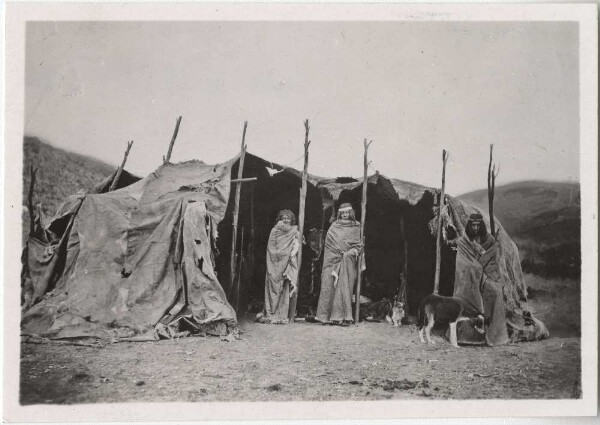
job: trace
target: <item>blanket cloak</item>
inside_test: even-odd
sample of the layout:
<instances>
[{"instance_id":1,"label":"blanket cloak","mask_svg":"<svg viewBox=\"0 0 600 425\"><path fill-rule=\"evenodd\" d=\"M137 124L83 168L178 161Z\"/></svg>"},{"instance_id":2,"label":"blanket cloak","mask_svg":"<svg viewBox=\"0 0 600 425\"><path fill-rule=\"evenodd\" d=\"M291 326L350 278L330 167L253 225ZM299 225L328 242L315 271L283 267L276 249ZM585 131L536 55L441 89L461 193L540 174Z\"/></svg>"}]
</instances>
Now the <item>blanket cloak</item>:
<instances>
[{"instance_id":1,"label":"blanket cloak","mask_svg":"<svg viewBox=\"0 0 600 425\"><path fill-rule=\"evenodd\" d=\"M357 280L358 271L357 266L361 246L360 233L360 224L356 221L346 221L338 220L332 224L327 234L324 247L324 256L321 281L321 290L318 303L316 320L326 323L333 321L352 321L352 296Z\"/></svg>"},{"instance_id":2,"label":"blanket cloak","mask_svg":"<svg viewBox=\"0 0 600 425\"><path fill-rule=\"evenodd\" d=\"M285 321L288 317L290 293L290 288L296 288L298 275L297 259L297 255L299 244L299 235L298 226L294 225L288 225L278 221L271 231L268 243L266 257L265 297L264 312L264 321L273 322L280 322Z\"/></svg>"},{"instance_id":3,"label":"blanket cloak","mask_svg":"<svg viewBox=\"0 0 600 425\"><path fill-rule=\"evenodd\" d=\"M481 245L471 240L466 236L460 237L457 242L457 250L454 295L464 300L467 312L471 315L482 313L490 322L486 328L485 342L490 346L505 345L509 341L506 323L502 276L499 271L498 256L499 243L492 237L488 235ZM459 342L463 342L459 334Z\"/></svg>"}]
</instances>

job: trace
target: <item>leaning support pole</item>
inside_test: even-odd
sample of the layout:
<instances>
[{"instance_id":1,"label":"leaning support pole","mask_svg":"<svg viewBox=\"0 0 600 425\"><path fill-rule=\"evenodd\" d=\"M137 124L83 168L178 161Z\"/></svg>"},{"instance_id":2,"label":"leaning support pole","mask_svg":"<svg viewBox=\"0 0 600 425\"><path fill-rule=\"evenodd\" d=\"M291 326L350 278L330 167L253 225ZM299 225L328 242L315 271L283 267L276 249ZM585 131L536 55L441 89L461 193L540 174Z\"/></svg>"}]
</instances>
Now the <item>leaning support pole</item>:
<instances>
[{"instance_id":1,"label":"leaning support pole","mask_svg":"<svg viewBox=\"0 0 600 425\"><path fill-rule=\"evenodd\" d=\"M231 248L230 271L230 281L232 285L236 282L236 275L237 239L238 227L239 209L241 190L242 180L245 156L247 147L245 143L246 132L248 123L246 120L244 124L238 170L238 176L236 184L236 190L233 214L233 227ZM237 287L236 292L237 294Z\"/></svg>"},{"instance_id":2,"label":"leaning support pole","mask_svg":"<svg viewBox=\"0 0 600 425\"><path fill-rule=\"evenodd\" d=\"M499 166L496 170L496 166L493 162L493 143L490 146L490 158L488 168L488 177L487 181L488 185L488 204L489 208L490 228L490 233L496 238L496 232L494 214L494 208L495 184L495 180L499 173Z\"/></svg>"},{"instance_id":3,"label":"leaning support pole","mask_svg":"<svg viewBox=\"0 0 600 425\"><path fill-rule=\"evenodd\" d=\"M30 170L30 174L31 178L28 195L28 206L30 218L30 231L29 235L32 236L35 230L35 217L33 199L34 189L36 180L36 176L38 169L31 165Z\"/></svg>"},{"instance_id":4,"label":"leaning support pole","mask_svg":"<svg viewBox=\"0 0 600 425\"><path fill-rule=\"evenodd\" d=\"M361 250L358 257L358 265L357 282L355 304L355 324L358 325L360 312L360 298L362 274L362 267L365 250L365 236L364 231L366 220L367 191L368 181L368 174L367 176L369 162L368 161L368 149L373 140L367 143L367 139L364 139L364 168L362 189L361 210L360 235L361 245Z\"/></svg>"},{"instance_id":5,"label":"leaning support pole","mask_svg":"<svg viewBox=\"0 0 600 425\"><path fill-rule=\"evenodd\" d=\"M177 136L182 116L179 116L177 119L175 129L170 143L166 157L164 157L163 162L165 164L170 162L170 159L175 141Z\"/></svg>"},{"instance_id":6,"label":"leaning support pole","mask_svg":"<svg viewBox=\"0 0 600 425\"><path fill-rule=\"evenodd\" d=\"M114 191L117 185L127 160L128 155L133 144L133 140L128 142L128 145L126 150L121 164L117 171L109 189L109 193L110 192Z\"/></svg>"},{"instance_id":7,"label":"leaning support pole","mask_svg":"<svg viewBox=\"0 0 600 425\"><path fill-rule=\"evenodd\" d=\"M290 324L295 320L297 303L300 283L300 273L302 262L303 235L304 233L305 209L305 203L307 188L307 172L309 157L309 146L311 142L309 139L309 132L310 128L308 119L304 121L305 130L304 153L304 165L302 177L302 186L300 191L299 210L299 217L298 222L300 239L300 243L297 255L297 265L298 275L296 289L290 300L288 319Z\"/></svg>"},{"instance_id":8,"label":"leaning support pole","mask_svg":"<svg viewBox=\"0 0 600 425\"><path fill-rule=\"evenodd\" d=\"M434 288L433 293L437 295L439 291L439 287L441 264L441 237L443 222L443 210L445 202L445 178L446 164L449 154L443 149L443 159L442 182L439 205L438 222L437 230L436 249L436 263L434 283Z\"/></svg>"}]
</instances>

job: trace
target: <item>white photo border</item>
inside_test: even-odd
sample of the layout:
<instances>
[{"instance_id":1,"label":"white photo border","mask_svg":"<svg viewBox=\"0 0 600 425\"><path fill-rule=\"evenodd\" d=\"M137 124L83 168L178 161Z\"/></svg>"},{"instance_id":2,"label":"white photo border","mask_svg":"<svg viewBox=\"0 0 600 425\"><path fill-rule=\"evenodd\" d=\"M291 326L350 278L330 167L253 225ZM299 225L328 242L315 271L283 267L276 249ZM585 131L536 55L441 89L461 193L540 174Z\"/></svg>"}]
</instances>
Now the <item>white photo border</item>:
<instances>
[{"instance_id":1,"label":"white photo border","mask_svg":"<svg viewBox=\"0 0 600 425\"><path fill-rule=\"evenodd\" d=\"M12 422L155 421L212 420L432 418L489 417L595 416L597 412L597 380L598 220L597 128L598 84L597 7L596 3L582 4L447 4L382 3L376 4L270 3L80 3L8 3L5 7L5 39L4 242L3 292L4 296L4 348L3 352L4 390L3 394L4 420ZM582 400L470 400L282 402L141 403L55 406L51 405L19 406L20 322L20 261L21 239L21 221L22 149L24 126L25 24L29 21L209 21L214 20L237 21L523 21L577 21L579 26L580 114L580 162L582 241L582 283L581 287L582 325Z\"/></svg>"}]
</instances>

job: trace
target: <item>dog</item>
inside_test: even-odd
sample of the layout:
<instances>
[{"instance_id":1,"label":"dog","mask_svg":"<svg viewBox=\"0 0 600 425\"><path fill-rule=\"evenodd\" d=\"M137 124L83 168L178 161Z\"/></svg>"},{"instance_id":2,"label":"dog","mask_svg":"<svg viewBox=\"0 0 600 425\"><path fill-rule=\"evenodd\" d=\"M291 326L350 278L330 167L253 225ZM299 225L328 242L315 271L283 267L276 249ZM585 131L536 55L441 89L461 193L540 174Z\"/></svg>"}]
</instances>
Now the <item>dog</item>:
<instances>
[{"instance_id":1,"label":"dog","mask_svg":"<svg viewBox=\"0 0 600 425\"><path fill-rule=\"evenodd\" d=\"M396 300L393 304L391 310L391 318L388 314L386 317L386 321L391 325L395 327L400 327L401 322L405 315L404 303Z\"/></svg>"},{"instance_id":2,"label":"dog","mask_svg":"<svg viewBox=\"0 0 600 425\"><path fill-rule=\"evenodd\" d=\"M431 337L430 332L435 322L448 323L450 330L450 343L456 348L458 348L456 327L458 322L463 321L470 321L475 330L481 334L485 334L485 326L486 322L483 314L479 313L474 317L470 317L466 316L462 299L455 297L447 297L434 294L430 294L423 299L420 304L418 310L418 321L417 325L421 342L425 343L423 336L424 330L428 343L435 344Z\"/></svg>"}]
</instances>

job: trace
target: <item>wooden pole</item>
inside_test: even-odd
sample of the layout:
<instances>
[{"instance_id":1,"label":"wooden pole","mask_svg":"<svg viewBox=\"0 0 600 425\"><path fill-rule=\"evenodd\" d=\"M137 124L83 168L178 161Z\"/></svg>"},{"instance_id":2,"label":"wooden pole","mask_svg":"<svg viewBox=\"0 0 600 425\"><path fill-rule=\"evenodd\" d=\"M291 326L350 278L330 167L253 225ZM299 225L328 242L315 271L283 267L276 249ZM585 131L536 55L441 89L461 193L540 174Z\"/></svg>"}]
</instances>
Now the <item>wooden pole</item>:
<instances>
[{"instance_id":1,"label":"wooden pole","mask_svg":"<svg viewBox=\"0 0 600 425\"><path fill-rule=\"evenodd\" d=\"M129 141L121 164L118 169L109 189L109 192L114 191L117 185L125 165L128 155L133 144L133 140Z\"/></svg>"},{"instance_id":2,"label":"wooden pole","mask_svg":"<svg viewBox=\"0 0 600 425\"><path fill-rule=\"evenodd\" d=\"M364 139L364 167L362 191L361 208L360 236L361 244L361 250L358 257L358 265L357 282L355 304L355 323L357 326L359 322L360 306L360 298L362 274L362 264L365 251L365 236L364 231L366 220L367 189L368 183L368 148L372 141L367 143L367 139Z\"/></svg>"},{"instance_id":3,"label":"wooden pole","mask_svg":"<svg viewBox=\"0 0 600 425\"><path fill-rule=\"evenodd\" d=\"M30 174L31 178L28 195L28 206L30 218L30 234L29 232L30 237L33 236L35 229L35 217L33 200L34 188L36 180L36 175L38 170L31 164L30 170Z\"/></svg>"},{"instance_id":4,"label":"wooden pole","mask_svg":"<svg viewBox=\"0 0 600 425\"><path fill-rule=\"evenodd\" d=\"M488 168L488 200L490 223L490 232L492 236L496 237L495 221L494 214L494 208L495 184L495 180L499 172L499 168L496 170L496 165L492 163L493 161L493 143L490 146L490 158Z\"/></svg>"},{"instance_id":5,"label":"wooden pole","mask_svg":"<svg viewBox=\"0 0 600 425\"><path fill-rule=\"evenodd\" d=\"M236 285L236 299L235 304L236 306L235 309L237 313L239 311L240 303L240 289L241 285L240 283L242 274L241 272L244 259L243 250L244 252L244 228L242 225L241 229L240 254L237 258L238 259L237 264L236 277L235 275L236 281L235 279Z\"/></svg>"},{"instance_id":6,"label":"wooden pole","mask_svg":"<svg viewBox=\"0 0 600 425\"><path fill-rule=\"evenodd\" d=\"M256 246L255 231L255 186L251 184L250 199L250 239L248 243L249 248L248 249L249 254L248 263L248 267L251 271L253 277L255 262L255 250Z\"/></svg>"},{"instance_id":7,"label":"wooden pole","mask_svg":"<svg viewBox=\"0 0 600 425\"><path fill-rule=\"evenodd\" d=\"M401 238L403 245L403 264L402 277L399 294L399 300L405 304L405 310L407 310L406 302L407 300L407 294L408 272L408 241L406 236L405 217L401 214L401 220L400 224L401 230Z\"/></svg>"},{"instance_id":8,"label":"wooden pole","mask_svg":"<svg viewBox=\"0 0 600 425\"><path fill-rule=\"evenodd\" d=\"M230 280L232 286L235 282L236 272L236 260L237 252L236 248L237 240L238 220L239 214L239 207L241 192L241 186L242 182L236 182L236 190L233 215L233 230L231 248L230 271L231 275ZM245 140L248 122L245 120L244 125L238 169L238 180L242 179L246 149Z\"/></svg>"},{"instance_id":9,"label":"wooden pole","mask_svg":"<svg viewBox=\"0 0 600 425\"><path fill-rule=\"evenodd\" d=\"M166 157L164 159L164 164L169 163L172 151L178 132L182 116L179 116L177 119L175 129L170 143Z\"/></svg>"},{"instance_id":10,"label":"wooden pole","mask_svg":"<svg viewBox=\"0 0 600 425\"><path fill-rule=\"evenodd\" d=\"M302 186L300 191L299 210L299 217L298 221L300 240L300 244L297 255L297 267L298 273L296 290L291 297L290 302L288 318L290 324L295 320L297 303L300 283L300 274L302 262L303 239L305 215L305 203L307 188L307 172L309 157L309 146L311 142L309 139L309 132L310 128L308 119L304 121L305 130L304 153L304 165L302 177Z\"/></svg>"},{"instance_id":11,"label":"wooden pole","mask_svg":"<svg viewBox=\"0 0 600 425\"><path fill-rule=\"evenodd\" d=\"M252 182L257 181L257 177L251 177L247 178L232 179L231 182L232 183L241 183Z\"/></svg>"},{"instance_id":12,"label":"wooden pole","mask_svg":"<svg viewBox=\"0 0 600 425\"><path fill-rule=\"evenodd\" d=\"M436 250L436 265L434 283L434 288L433 293L438 294L439 290L439 286L441 266L441 237L443 222L442 215L445 202L445 176L446 164L449 154L443 149L443 159L442 182L442 186L440 196L439 206L438 223L437 229Z\"/></svg>"}]
</instances>

